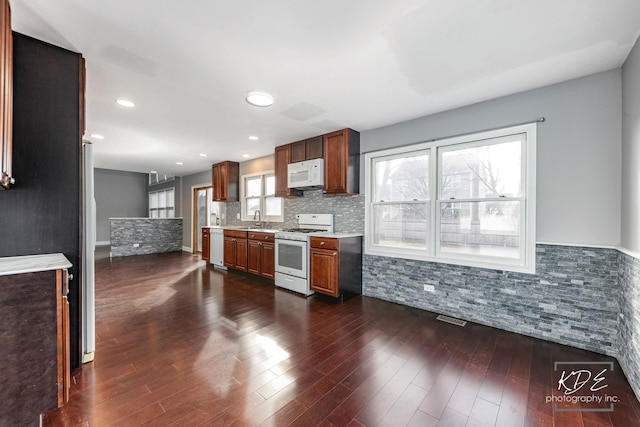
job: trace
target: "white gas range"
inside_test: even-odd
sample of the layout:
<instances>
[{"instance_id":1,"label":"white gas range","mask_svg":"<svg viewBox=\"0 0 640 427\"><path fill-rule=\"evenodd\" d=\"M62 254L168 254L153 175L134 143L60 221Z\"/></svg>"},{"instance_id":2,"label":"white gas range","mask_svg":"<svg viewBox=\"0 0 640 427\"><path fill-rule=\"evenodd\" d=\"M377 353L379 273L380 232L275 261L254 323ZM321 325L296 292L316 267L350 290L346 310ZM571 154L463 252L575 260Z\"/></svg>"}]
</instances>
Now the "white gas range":
<instances>
[{"instance_id":1,"label":"white gas range","mask_svg":"<svg viewBox=\"0 0 640 427\"><path fill-rule=\"evenodd\" d=\"M298 222L298 228L284 230L275 234L275 286L291 290L307 296L312 294L309 285L309 242L311 236L334 231L332 214L300 214L296 215Z\"/></svg>"}]
</instances>

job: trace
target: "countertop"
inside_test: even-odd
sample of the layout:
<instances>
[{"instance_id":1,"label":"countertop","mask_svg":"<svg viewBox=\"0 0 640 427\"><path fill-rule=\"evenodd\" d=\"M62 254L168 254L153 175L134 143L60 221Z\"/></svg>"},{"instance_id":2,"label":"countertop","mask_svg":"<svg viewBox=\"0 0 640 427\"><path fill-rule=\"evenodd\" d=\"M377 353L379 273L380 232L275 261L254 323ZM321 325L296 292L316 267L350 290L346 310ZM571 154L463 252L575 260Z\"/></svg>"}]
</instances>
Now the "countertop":
<instances>
[{"instance_id":1,"label":"countertop","mask_svg":"<svg viewBox=\"0 0 640 427\"><path fill-rule=\"evenodd\" d=\"M0 276L35 272L46 271L68 268L73 266L64 255L60 253L35 255L8 257L0 257Z\"/></svg>"},{"instance_id":2,"label":"countertop","mask_svg":"<svg viewBox=\"0 0 640 427\"><path fill-rule=\"evenodd\" d=\"M314 237L339 238L359 237L363 236L363 233L340 232L339 232L336 232L332 233L321 233L313 235L311 236Z\"/></svg>"}]
</instances>

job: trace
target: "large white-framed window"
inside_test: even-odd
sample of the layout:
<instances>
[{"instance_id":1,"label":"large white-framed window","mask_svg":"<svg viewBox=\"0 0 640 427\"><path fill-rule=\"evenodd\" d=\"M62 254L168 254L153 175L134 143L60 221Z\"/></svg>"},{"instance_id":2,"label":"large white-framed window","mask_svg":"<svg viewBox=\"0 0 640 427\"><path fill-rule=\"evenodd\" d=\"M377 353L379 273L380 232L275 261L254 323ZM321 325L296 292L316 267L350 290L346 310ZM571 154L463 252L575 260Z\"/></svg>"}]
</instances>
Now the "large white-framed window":
<instances>
[{"instance_id":1,"label":"large white-framed window","mask_svg":"<svg viewBox=\"0 0 640 427\"><path fill-rule=\"evenodd\" d=\"M284 222L283 205L282 198L275 196L275 175L274 171L268 171L259 173L244 175L241 178L241 219L244 221L253 221L258 218L256 211L259 211L261 221L276 222Z\"/></svg>"},{"instance_id":2,"label":"large white-framed window","mask_svg":"<svg viewBox=\"0 0 640 427\"><path fill-rule=\"evenodd\" d=\"M366 254L440 262L512 271L535 272L535 196L536 124L530 124L407 146L365 154L366 200L365 227L367 235L365 250Z\"/></svg>"},{"instance_id":3,"label":"large white-framed window","mask_svg":"<svg viewBox=\"0 0 640 427\"><path fill-rule=\"evenodd\" d=\"M166 189L150 192L149 193L149 218L175 218L175 188L168 188Z\"/></svg>"}]
</instances>

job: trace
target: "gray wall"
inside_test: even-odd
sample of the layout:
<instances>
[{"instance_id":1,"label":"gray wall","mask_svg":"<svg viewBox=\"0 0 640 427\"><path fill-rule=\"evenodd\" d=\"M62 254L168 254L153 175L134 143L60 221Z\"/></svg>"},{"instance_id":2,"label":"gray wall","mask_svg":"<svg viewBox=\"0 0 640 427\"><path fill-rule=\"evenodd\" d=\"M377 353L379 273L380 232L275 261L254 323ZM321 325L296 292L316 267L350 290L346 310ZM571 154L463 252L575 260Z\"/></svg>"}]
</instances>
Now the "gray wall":
<instances>
[{"instance_id":1,"label":"gray wall","mask_svg":"<svg viewBox=\"0 0 640 427\"><path fill-rule=\"evenodd\" d=\"M192 248L192 224L193 214L192 210L193 204L193 187L208 186L212 184L212 175L210 169L199 173L181 177L181 191L182 197L180 201L182 217L183 217L183 233L182 244L183 248Z\"/></svg>"},{"instance_id":2,"label":"gray wall","mask_svg":"<svg viewBox=\"0 0 640 427\"><path fill-rule=\"evenodd\" d=\"M110 217L148 217L148 198L147 191L148 175L140 173L101 169L94 169L96 210L96 239L98 243L110 241Z\"/></svg>"},{"instance_id":3,"label":"gray wall","mask_svg":"<svg viewBox=\"0 0 640 427\"><path fill-rule=\"evenodd\" d=\"M638 171L640 167L640 45L638 41L626 61L622 69L622 80L623 84L622 105L623 116L622 127L622 203L621 246L635 252L640 252L640 175Z\"/></svg>"},{"instance_id":4,"label":"gray wall","mask_svg":"<svg viewBox=\"0 0 640 427\"><path fill-rule=\"evenodd\" d=\"M637 42L622 68L622 82L623 86L622 105L623 116L622 121L622 184L621 245L628 254L621 254L620 270L619 274L621 287L620 306L620 348L619 361L636 394L640 399L640 173L640 103L640 43Z\"/></svg>"},{"instance_id":5,"label":"gray wall","mask_svg":"<svg viewBox=\"0 0 640 427\"><path fill-rule=\"evenodd\" d=\"M544 116L547 122L538 125L537 166L537 242L604 245L616 245L620 244L621 114L621 73L618 69L543 88L509 96L361 133L361 150L366 152L509 125L529 121Z\"/></svg>"}]
</instances>

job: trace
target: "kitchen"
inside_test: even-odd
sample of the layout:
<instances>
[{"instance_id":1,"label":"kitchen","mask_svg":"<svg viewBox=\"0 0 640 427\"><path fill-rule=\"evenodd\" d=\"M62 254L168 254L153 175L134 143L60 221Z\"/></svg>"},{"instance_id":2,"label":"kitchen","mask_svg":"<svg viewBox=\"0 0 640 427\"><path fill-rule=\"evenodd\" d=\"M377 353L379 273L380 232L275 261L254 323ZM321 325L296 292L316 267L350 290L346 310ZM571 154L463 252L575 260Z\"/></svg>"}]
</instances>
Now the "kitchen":
<instances>
[{"instance_id":1,"label":"kitchen","mask_svg":"<svg viewBox=\"0 0 640 427\"><path fill-rule=\"evenodd\" d=\"M635 147L637 114L637 45L622 66L585 76L471 105L376 128L361 128L361 153L367 153L414 143L509 126L545 117L546 122L538 124L536 251L549 269L539 267L534 275L488 272L479 268L463 269L459 267L363 254L363 293L368 296L397 302L471 321L617 356L629 381L637 389L638 354L630 343L637 341L637 326L634 319L637 278L632 271L637 250L637 219L634 195L638 185L633 174L638 165ZM283 200L284 225L293 227L296 213L333 213L336 231L365 232L366 186L362 184L366 167L362 158L360 194L343 197L325 197L320 190L305 191L304 198ZM182 196L177 197L177 215L184 218L182 247L192 251L191 195L193 186L210 183L210 171L202 167L199 172L179 176L173 183ZM147 175L139 172L139 176L106 168L96 172L96 187L100 186L101 173L136 178L139 186L114 190L124 195L131 191L140 191L144 196L142 213L130 216L146 216ZM273 157L267 156L240 163L240 175L275 170ZM571 261L582 266L587 259L601 270L622 272L614 281L604 281L591 271L571 267ZM235 217L241 212L241 202L231 202L223 207L227 225L242 225ZM566 301L566 294L585 284L588 292L575 294L582 299L573 305ZM470 278L462 285L448 281L447 276L461 276ZM578 320L563 320L566 312L580 313ZM501 283L498 289L487 285L486 274L491 274L489 281ZM258 160L272 165L252 170ZM426 281L411 281L410 277L429 277ZM292 142L296 139L277 141L276 145ZM539 312L541 321L528 314ZM17 255L6 249L4 256ZM595 190L599 203L593 204ZM583 334L575 332L585 329L591 332ZM303 137L316 135L309 131Z\"/></svg>"}]
</instances>

